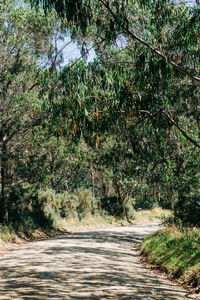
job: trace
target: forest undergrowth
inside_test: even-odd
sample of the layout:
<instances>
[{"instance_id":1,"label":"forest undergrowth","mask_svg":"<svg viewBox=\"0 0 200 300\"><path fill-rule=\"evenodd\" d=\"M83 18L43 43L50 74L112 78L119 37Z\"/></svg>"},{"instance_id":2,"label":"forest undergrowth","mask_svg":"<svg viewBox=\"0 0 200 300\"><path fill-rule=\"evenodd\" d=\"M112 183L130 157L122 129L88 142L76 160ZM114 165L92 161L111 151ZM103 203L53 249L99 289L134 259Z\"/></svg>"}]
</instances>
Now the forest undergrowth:
<instances>
[{"instance_id":1,"label":"forest undergrowth","mask_svg":"<svg viewBox=\"0 0 200 300\"><path fill-rule=\"evenodd\" d=\"M13 188L9 195L9 223L0 225L0 248L4 248L9 244L19 244L25 241L29 241L47 238L70 232L93 230L100 228L120 226L124 226L132 224L136 224L156 222L161 222L163 219L171 214L170 210L165 210L161 208L143 209L134 209L134 199L130 198L121 206L117 197L107 197L102 200L94 197L90 189L79 189L73 193L65 192L57 193L52 189L37 190L34 186L26 184ZM111 204L112 210L109 209Z\"/></svg>"}]
</instances>

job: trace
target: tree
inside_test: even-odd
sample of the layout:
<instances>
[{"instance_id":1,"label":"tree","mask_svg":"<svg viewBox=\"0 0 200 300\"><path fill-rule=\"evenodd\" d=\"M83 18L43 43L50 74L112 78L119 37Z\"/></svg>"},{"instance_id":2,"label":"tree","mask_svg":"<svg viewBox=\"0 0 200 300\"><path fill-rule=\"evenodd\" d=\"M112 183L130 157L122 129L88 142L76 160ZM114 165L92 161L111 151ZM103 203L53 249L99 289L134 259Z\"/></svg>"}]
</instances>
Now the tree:
<instances>
[{"instance_id":1,"label":"tree","mask_svg":"<svg viewBox=\"0 0 200 300\"><path fill-rule=\"evenodd\" d=\"M7 187L21 180L17 176L19 170L25 162L27 158L31 153L31 149L36 149L36 141L40 139L41 135L41 129L46 127L50 118L49 113L48 93L44 91L43 86L44 80L50 84L54 71L44 67L48 62L47 57L54 57L55 49L49 41L54 35L57 19L53 15L47 19L41 10L34 13L27 5L19 7L16 1L12 1L8 4L4 2L0 3L1 15L1 21L0 38L1 42L0 59L0 109L1 113L0 122L1 126L0 131L0 144L1 150L0 154L1 160L1 220L8 220Z\"/></svg>"},{"instance_id":2,"label":"tree","mask_svg":"<svg viewBox=\"0 0 200 300\"><path fill-rule=\"evenodd\" d=\"M194 45L198 45L198 27L200 15L199 10L199 5L194 6L193 9L189 7L175 3L169 0L161 1L156 0L152 1L143 1L139 0L132 3L123 0L119 1L115 1L99 0L100 1L64 0L55 1L49 0L44 2L37 0L31 0L32 5L37 7L39 3L43 3L43 8L47 11L54 8L61 17L66 20L69 30L75 22L76 28L81 30L86 37L88 27L90 30L90 25L95 26L94 31L97 37L108 42L115 41L118 35L122 34L129 39L139 42L143 47L148 49L153 54L163 59L177 71L182 73L198 84L200 83L199 70L199 61L197 57L197 64L193 61L191 66L188 62L188 56L184 58L184 51L174 52L174 37L176 41L175 45L179 47L182 51L188 42L187 34L190 32L189 42ZM177 21L174 27L171 22L175 16ZM158 34L159 29L162 28L162 32Z\"/></svg>"},{"instance_id":3,"label":"tree","mask_svg":"<svg viewBox=\"0 0 200 300\"><path fill-rule=\"evenodd\" d=\"M199 57L199 5L192 8L184 5L177 5L170 1L137 1L133 2L123 1L59 1L45 1L46 12L53 6L64 21L61 27L70 31L73 36L87 48L87 44L93 42L98 58L92 63L87 65L82 61L76 61L62 69L56 70L54 62L59 53L55 43L54 52L50 51L52 69L49 65L43 72L37 62L42 53L40 48L22 43L22 50L27 49L26 65L15 73L15 81L11 81L11 86L6 76L2 91L6 92L7 100L15 92L19 100L14 102L12 116L18 121L18 130L13 126L9 132L5 124L6 135L2 136L2 146L9 135L14 134L8 145L10 149L17 149L18 143L26 145L22 138L23 131L28 142L26 148L31 155L23 155L23 171L17 173L24 181L23 172L28 179L28 167L35 176L32 180L35 184L39 175L39 186L52 186L59 191L68 187L63 177L70 181L68 174L74 170L74 164L69 160L79 160L81 156L72 154L70 158L66 159L68 145L74 143L74 152L79 148L78 143L84 139L88 146L93 147L89 155L83 155L87 165L77 163L85 175L91 173L91 183L87 180L83 183L92 187L94 194L94 176L112 179L118 199L124 201L126 194L136 198L140 197L149 203L158 203L174 209L175 216L186 222L193 222L186 215L199 215L199 202L197 192L199 188L199 170L198 166L200 141L199 140ZM27 84L37 78L29 88L25 85L25 99L19 87L20 77L29 79ZM7 150L2 147L2 179L7 169ZM12 56L13 61L10 65L15 66L18 61L17 56ZM29 49L40 49L37 56L33 50L29 56ZM22 102L25 107L15 110ZM123 44L119 45L119 38L123 38ZM46 148L55 155L45 153ZM41 1L31 1L37 5ZM42 154L37 154L42 147ZM27 65L31 68L26 71ZM7 120L6 125L10 119L6 116ZM82 183L77 181L77 186Z\"/></svg>"},{"instance_id":4,"label":"tree","mask_svg":"<svg viewBox=\"0 0 200 300\"><path fill-rule=\"evenodd\" d=\"M82 128L85 139L92 146L97 148L98 166L105 165L112 176L120 199L123 189L126 195L132 181L136 181L132 194L144 196L150 200L151 195L155 202L167 207L175 207L175 212L183 221L186 210L181 210L186 204L189 216L191 207L194 215L198 216L198 203L195 190L198 190L199 169L194 162L199 156L198 149L198 117L196 113L198 102L198 89L190 84L186 85L180 81L176 81L177 74L165 65L163 66L163 61L155 57L153 60L139 47L134 55L128 51L119 52L109 51L107 56L107 52L102 50L102 56L93 63L81 68L75 66L73 74L73 99L79 103L79 111L87 112L84 116L84 124ZM150 67L141 62L141 56L145 59L149 59ZM110 135L115 142L108 148ZM146 195L139 190L142 185L146 188ZM160 68L165 67L165 73L159 72ZM187 166L192 166L192 174ZM100 147L104 140L105 148ZM126 181L128 190L124 190ZM127 156L130 158L126 165ZM108 62L108 55L112 59ZM64 83L69 81L65 78ZM187 102L184 100L187 95ZM122 143L123 147L119 148ZM186 104L187 108L185 113Z\"/></svg>"}]
</instances>

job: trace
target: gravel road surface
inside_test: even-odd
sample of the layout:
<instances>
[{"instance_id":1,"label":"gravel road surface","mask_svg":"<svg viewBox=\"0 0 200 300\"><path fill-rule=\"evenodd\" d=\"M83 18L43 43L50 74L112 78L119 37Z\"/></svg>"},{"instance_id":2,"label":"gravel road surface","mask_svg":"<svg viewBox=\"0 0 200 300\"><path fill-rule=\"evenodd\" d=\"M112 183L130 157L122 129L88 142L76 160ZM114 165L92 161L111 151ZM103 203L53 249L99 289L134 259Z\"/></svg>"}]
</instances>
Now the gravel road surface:
<instances>
[{"instance_id":1,"label":"gravel road surface","mask_svg":"<svg viewBox=\"0 0 200 300\"><path fill-rule=\"evenodd\" d=\"M141 265L138 260L138 256L135 248L145 235L160 228L158 224L112 228L88 232L80 232L48 240L30 243L26 246L8 253L0 259L0 299L27 300L35 300L52 299L56 300L65 299L106 300L110 299L115 300L135 300L140 299L145 300L150 299L161 300L176 300L195 299L195 296L180 288L168 281L163 279Z\"/></svg>"}]
</instances>

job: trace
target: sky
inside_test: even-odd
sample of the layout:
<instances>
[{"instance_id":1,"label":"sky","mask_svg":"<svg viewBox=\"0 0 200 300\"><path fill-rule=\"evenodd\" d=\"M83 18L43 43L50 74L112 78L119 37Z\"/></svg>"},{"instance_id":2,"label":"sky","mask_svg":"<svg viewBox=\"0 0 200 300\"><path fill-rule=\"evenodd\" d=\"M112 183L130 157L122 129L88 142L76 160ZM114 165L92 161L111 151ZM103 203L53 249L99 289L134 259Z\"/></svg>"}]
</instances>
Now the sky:
<instances>
[{"instance_id":1,"label":"sky","mask_svg":"<svg viewBox=\"0 0 200 300\"><path fill-rule=\"evenodd\" d=\"M71 43L64 49L63 54L64 61L62 64L63 66L69 63L70 60L74 60L80 58L81 56L80 50L75 41L71 41ZM87 62L93 61L96 56L95 53L94 49L91 49L89 52L87 59ZM192 7L193 6L197 3L196 2L195 0L176 0L179 2L184 2L188 5ZM70 38L68 35L63 42L61 42L60 46L61 48L63 44L70 42Z\"/></svg>"},{"instance_id":2,"label":"sky","mask_svg":"<svg viewBox=\"0 0 200 300\"><path fill-rule=\"evenodd\" d=\"M64 62L62 63L62 67L63 66L69 63L70 60L75 60L81 57L81 54L80 49L77 45L75 41L71 41L70 37L69 36L65 38L63 42L60 42L60 47L62 47L62 45L67 43L70 42L70 44L64 49L63 54ZM87 62L93 61L96 56L95 53L94 49L91 49L89 52L87 59Z\"/></svg>"}]
</instances>

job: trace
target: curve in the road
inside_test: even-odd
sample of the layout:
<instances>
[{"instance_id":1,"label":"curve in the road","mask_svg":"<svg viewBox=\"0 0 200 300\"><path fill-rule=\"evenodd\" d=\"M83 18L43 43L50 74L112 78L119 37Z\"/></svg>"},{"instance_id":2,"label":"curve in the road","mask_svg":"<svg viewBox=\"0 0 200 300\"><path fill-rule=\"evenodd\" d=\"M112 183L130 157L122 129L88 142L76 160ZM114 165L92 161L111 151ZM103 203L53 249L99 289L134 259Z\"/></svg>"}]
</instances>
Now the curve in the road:
<instances>
[{"instance_id":1,"label":"curve in the road","mask_svg":"<svg viewBox=\"0 0 200 300\"><path fill-rule=\"evenodd\" d=\"M192 295L168 281L160 278L150 271L146 269L139 263L137 253L134 249L137 244L142 240L145 235L157 229L159 225L142 225L144 226L121 227L110 229L78 233L72 234L54 239L32 243L28 246L11 252L7 254L0 259L0 299L5 300L9 299L18 300L36 300L51 299L58 300L63 299L106 300L110 299L115 300L144 300L148 299L163 300L175 300L196 299Z\"/></svg>"}]
</instances>

